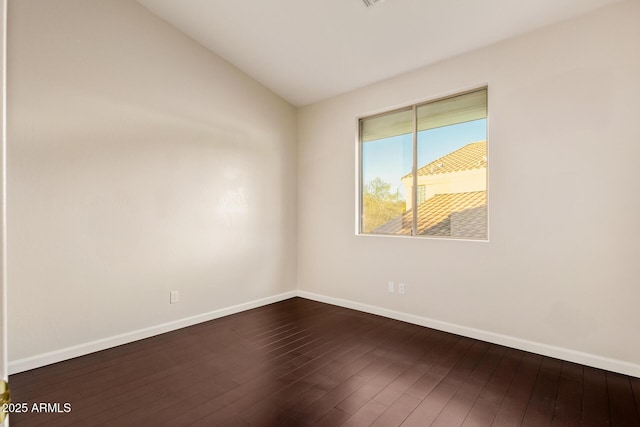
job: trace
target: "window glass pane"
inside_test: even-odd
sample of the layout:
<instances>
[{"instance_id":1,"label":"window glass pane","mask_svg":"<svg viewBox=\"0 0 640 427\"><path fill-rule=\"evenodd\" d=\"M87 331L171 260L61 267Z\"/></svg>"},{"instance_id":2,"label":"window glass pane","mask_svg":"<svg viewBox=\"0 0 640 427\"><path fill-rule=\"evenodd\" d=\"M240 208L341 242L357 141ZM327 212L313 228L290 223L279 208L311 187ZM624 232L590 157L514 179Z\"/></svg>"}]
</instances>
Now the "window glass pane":
<instances>
[{"instance_id":1,"label":"window glass pane","mask_svg":"<svg viewBox=\"0 0 640 427\"><path fill-rule=\"evenodd\" d=\"M431 103L417 108L418 122L418 180L417 235L475 239L487 239L487 146L486 123L486 90ZM412 209L409 203L407 210Z\"/></svg>"},{"instance_id":2,"label":"window glass pane","mask_svg":"<svg viewBox=\"0 0 640 427\"><path fill-rule=\"evenodd\" d=\"M413 110L404 110L389 114L361 120L361 159L362 163L361 190L362 197L361 204L361 232L379 234L411 234L411 219L407 228L405 222L404 214L407 204L406 200L411 198L411 191L407 192L402 178L411 175L413 160L413 138L412 134L413 120Z\"/></svg>"}]
</instances>

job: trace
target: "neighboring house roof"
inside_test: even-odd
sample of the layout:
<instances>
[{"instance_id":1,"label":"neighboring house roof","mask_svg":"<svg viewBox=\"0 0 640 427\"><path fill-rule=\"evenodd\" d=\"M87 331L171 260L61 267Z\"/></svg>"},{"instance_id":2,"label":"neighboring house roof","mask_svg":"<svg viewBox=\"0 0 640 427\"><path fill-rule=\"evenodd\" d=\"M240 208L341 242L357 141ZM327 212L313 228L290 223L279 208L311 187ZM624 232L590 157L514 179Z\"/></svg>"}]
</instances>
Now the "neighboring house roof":
<instances>
[{"instance_id":1,"label":"neighboring house roof","mask_svg":"<svg viewBox=\"0 0 640 427\"><path fill-rule=\"evenodd\" d=\"M466 145L444 156L437 159L418 169L418 176L433 175L468 170L477 169L486 167L487 161L487 145L486 141L478 141ZM412 176L407 174L404 178Z\"/></svg>"},{"instance_id":2,"label":"neighboring house roof","mask_svg":"<svg viewBox=\"0 0 640 427\"><path fill-rule=\"evenodd\" d=\"M423 202L418 206L417 234L421 235L481 239L487 239L487 194L485 190L453 193L438 193ZM418 176L430 176L479 169L487 168L487 141L478 141L466 145L418 169ZM410 210L390 220L371 232L377 234L411 235L412 230L413 210ZM402 178L411 177L411 173ZM451 179L456 179L454 174Z\"/></svg>"},{"instance_id":3,"label":"neighboring house roof","mask_svg":"<svg viewBox=\"0 0 640 427\"><path fill-rule=\"evenodd\" d=\"M477 191L473 192L438 194L418 206L418 218L417 231L418 235L444 236L479 239L486 239L487 211L486 191ZM413 216L413 209L372 230L372 234L380 234L411 235Z\"/></svg>"}]
</instances>

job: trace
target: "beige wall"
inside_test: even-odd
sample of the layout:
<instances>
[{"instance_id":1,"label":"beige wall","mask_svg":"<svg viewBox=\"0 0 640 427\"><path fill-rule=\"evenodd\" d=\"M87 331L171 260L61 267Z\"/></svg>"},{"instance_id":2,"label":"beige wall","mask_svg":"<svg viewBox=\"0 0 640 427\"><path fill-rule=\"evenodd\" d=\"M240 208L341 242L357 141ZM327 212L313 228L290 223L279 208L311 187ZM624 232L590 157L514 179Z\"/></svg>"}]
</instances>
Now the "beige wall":
<instances>
[{"instance_id":1,"label":"beige wall","mask_svg":"<svg viewBox=\"0 0 640 427\"><path fill-rule=\"evenodd\" d=\"M294 290L296 253L295 112L293 107L131 0L11 0L9 4L8 89L9 133L8 137L9 237L9 361L17 361ZM181 302L169 305L169 290L180 290Z\"/></svg>"},{"instance_id":2,"label":"beige wall","mask_svg":"<svg viewBox=\"0 0 640 427\"><path fill-rule=\"evenodd\" d=\"M640 36L640 2L628 1L341 96L298 110L298 287L301 292L344 303L407 315L459 331L549 353L562 349L558 354L605 365L610 358L629 372L640 375L640 348L638 344L640 255L640 180L637 175L640 152L638 125L640 90L640 56L636 47ZM355 142L357 117L489 84L489 243L354 235L355 223L356 176ZM387 281L406 283L406 296L387 293Z\"/></svg>"}]
</instances>

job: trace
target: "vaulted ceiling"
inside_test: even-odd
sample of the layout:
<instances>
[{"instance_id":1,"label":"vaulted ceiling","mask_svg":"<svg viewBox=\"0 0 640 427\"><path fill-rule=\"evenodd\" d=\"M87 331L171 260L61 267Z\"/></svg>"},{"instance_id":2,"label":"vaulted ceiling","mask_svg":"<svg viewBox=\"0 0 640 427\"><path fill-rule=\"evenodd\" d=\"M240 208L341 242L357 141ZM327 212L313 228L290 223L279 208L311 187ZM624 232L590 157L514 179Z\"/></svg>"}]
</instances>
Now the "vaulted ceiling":
<instances>
[{"instance_id":1,"label":"vaulted ceiling","mask_svg":"<svg viewBox=\"0 0 640 427\"><path fill-rule=\"evenodd\" d=\"M144 6L296 106L309 104L469 51L614 3L618 0L386 0L368 8L359 0L138 0Z\"/></svg>"}]
</instances>

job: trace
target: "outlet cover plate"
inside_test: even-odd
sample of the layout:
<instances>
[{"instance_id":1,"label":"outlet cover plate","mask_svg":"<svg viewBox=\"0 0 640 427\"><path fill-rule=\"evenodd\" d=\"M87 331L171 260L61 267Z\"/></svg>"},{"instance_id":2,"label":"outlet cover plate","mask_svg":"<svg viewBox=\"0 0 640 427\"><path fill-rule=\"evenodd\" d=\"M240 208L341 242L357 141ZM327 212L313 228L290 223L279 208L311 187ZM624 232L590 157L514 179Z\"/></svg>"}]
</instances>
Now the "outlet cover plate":
<instances>
[{"instance_id":1,"label":"outlet cover plate","mask_svg":"<svg viewBox=\"0 0 640 427\"><path fill-rule=\"evenodd\" d=\"M173 304L179 302L179 292L176 290L170 292L170 304Z\"/></svg>"}]
</instances>

